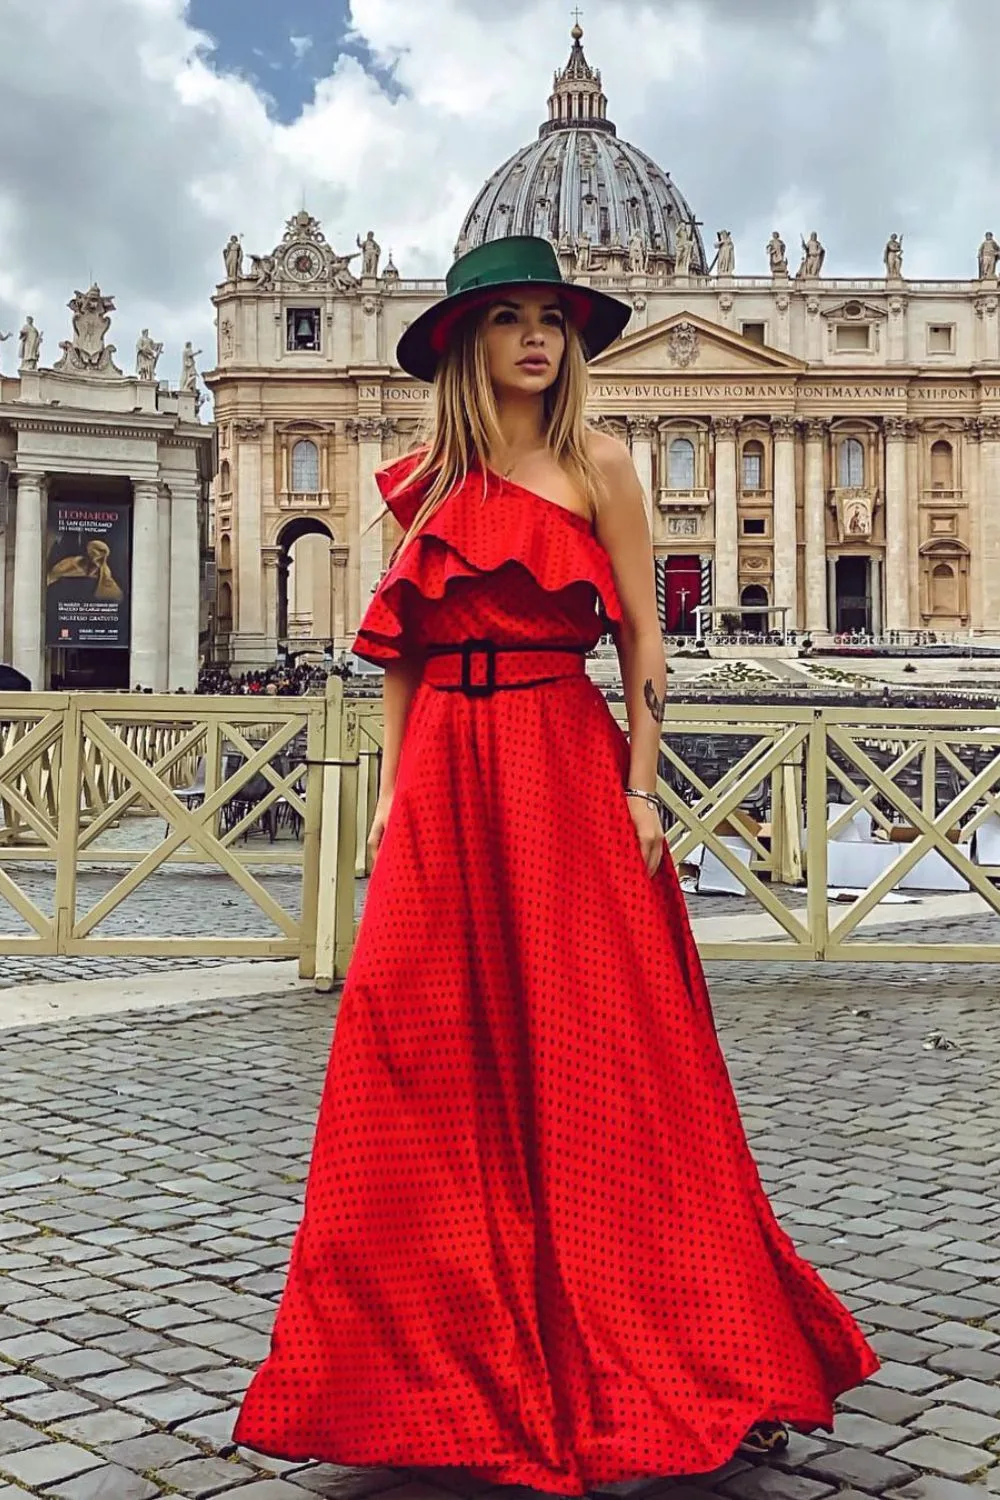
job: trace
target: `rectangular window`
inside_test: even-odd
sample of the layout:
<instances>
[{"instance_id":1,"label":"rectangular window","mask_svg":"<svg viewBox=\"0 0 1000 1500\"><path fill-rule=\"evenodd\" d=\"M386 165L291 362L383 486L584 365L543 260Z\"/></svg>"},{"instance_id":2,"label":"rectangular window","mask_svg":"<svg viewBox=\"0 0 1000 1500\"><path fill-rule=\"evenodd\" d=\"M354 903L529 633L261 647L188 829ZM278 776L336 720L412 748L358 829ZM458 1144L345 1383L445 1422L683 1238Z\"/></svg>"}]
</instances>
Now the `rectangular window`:
<instances>
[{"instance_id":1,"label":"rectangular window","mask_svg":"<svg viewBox=\"0 0 1000 1500\"><path fill-rule=\"evenodd\" d=\"M757 321L741 322L741 334L749 341L762 346L766 344L766 323Z\"/></svg>"},{"instance_id":2,"label":"rectangular window","mask_svg":"<svg viewBox=\"0 0 1000 1500\"><path fill-rule=\"evenodd\" d=\"M838 324L836 330L836 345L838 351L867 351L870 346L870 330L867 324Z\"/></svg>"},{"instance_id":3,"label":"rectangular window","mask_svg":"<svg viewBox=\"0 0 1000 1500\"><path fill-rule=\"evenodd\" d=\"M763 487L763 454L745 450L743 454L743 491L760 491Z\"/></svg>"},{"instance_id":4,"label":"rectangular window","mask_svg":"<svg viewBox=\"0 0 1000 1500\"><path fill-rule=\"evenodd\" d=\"M744 518L742 522L742 534L749 536L761 536L766 535L766 520L763 518Z\"/></svg>"},{"instance_id":5,"label":"rectangular window","mask_svg":"<svg viewBox=\"0 0 1000 1500\"><path fill-rule=\"evenodd\" d=\"M287 335L287 348L289 352L319 351L321 347L321 310L317 308L296 307L287 309L286 317Z\"/></svg>"},{"instance_id":6,"label":"rectangular window","mask_svg":"<svg viewBox=\"0 0 1000 1500\"><path fill-rule=\"evenodd\" d=\"M929 354L949 354L954 352L954 325L929 324L927 332L927 346Z\"/></svg>"}]
</instances>

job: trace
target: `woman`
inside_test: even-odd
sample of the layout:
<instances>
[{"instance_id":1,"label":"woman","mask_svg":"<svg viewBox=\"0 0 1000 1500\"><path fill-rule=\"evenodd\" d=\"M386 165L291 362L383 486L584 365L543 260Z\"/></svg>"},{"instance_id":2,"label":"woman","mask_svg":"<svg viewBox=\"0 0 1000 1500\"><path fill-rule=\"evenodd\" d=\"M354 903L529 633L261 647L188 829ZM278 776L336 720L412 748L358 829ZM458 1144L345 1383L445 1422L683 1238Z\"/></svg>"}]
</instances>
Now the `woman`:
<instances>
[{"instance_id":1,"label":"woman","mask_svg":"<svg viewBox=\"0 0 1000 1500\"><path fill-rule=\"evenodd\" d=\"M564 285L547 242L516 237L472 250L451 269L447 297L409 327L397 351L403 369L434 384L436 420L430 447L383 469L378 481L405 535L363 619L353 649L386 669L382 783L372 829L373 875L340 1009L300 1229L268 1359L248 1390L235 1439L275 1456L362 1465L460 1467L479 1480L566 1494L638 1476L712 1472L743 1443L763 1450L787 1440L781 1418L805 1429L831 1425L833 1397L874 1371L877 1363L853 1321L776 1224L745 1142L684 908L665 847L655 789L666 682L649 531L640 486L625 447L584 427L585 362L621 333L630 309L592 289ZM628 708L628 741L584 671L584 656L609 626L615 632Z\"/></svg>"}]
</instances>

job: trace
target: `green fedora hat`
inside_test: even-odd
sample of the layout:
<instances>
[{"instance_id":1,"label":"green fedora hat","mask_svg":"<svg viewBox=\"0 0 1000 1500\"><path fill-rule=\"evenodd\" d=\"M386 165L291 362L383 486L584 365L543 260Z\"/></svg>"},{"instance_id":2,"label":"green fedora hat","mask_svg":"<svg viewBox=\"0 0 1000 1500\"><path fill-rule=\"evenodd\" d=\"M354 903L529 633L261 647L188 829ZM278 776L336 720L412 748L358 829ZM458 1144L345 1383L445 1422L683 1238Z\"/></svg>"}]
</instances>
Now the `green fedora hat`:
<instances>
[{"instance_id":1,"label":"green fedora hat","mask_svg":"<svg viewBox=\"0 0 1000 1500\"><path fill-rule=\"evenodd\" d=\"M549 241L539 237L511 236L484 243L457 259L446 276L446 296L416 319L400 338L396 353L398 363L406 372L423 381L433 381L439 360L458 321L473 308L490 304L504 288L529 285L549 285L560 288L559 297L567 316L581 336L588 360L606 349L623 331L633 312L629 305L595 289L564 281L555 251Z\"/></svg>"}]
</instances>

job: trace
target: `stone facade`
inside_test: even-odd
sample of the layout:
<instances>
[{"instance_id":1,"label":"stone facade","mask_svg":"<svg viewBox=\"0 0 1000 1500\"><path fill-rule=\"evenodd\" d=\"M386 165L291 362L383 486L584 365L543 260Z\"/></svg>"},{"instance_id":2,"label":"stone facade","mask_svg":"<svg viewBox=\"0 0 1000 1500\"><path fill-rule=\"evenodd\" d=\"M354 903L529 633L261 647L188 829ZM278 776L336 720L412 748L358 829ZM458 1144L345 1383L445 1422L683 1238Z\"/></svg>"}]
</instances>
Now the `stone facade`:
<instances>
[{"instance_id":1,"label":"stone facade","mask_svg":"<svg viewBox=\"0 0 1000 1500\"><path fill-rule=\"evenodd\" d=\"M716 260L707 273L689 252L680 261L653 244L622 248L598 222L595 243L564 270L629 301L634 316L622 339L591 364L591 418L629 443L648 500L663 627L668 634L694 630L696 607L710 605L750 628L771 620L811 634L921 631L1000 637L1000 247L987 235L967 280L912 281L904 278L902 240L887 240L883 274L862 280L832 277L820 236L802 234L801 264L793 271L780 233L766 246L770 276L738 276L732 235L718 231ZM221 457L215 500L222 656L240 664L272 660L279 643L296 636L347 644L397 535L392 519L366 530L381 508L372 477L379 464L414 445L430 408L430 393L394 366L398 336L443 290L443 283L403 278L369 235L354 256L334 255L315 220L302 213L291 220L281 244L244 271L239 244L226 246L226 279L216 290L219 358L206 379L215 394ZM578 36L569 67L556 81L538 169L543 172L555 138L586 172L577 135L594 127L597 107L583 102ZM287 608L287 563L291 544L309 533L314 553ZM629 184L574 177L564 163L560 194L597 185L598 207ZM310 575L308 606L297 611L295 594Z\"/></svg>"},{"instance_id":2,"label":"stone facade","mask_svg":"<svg viewBox=\"0 0 1000 1500\"><path fill-rule=\"evenodd\" d=\"M36 689L55 687L193 689L197 677L201 638L208 636L208 489L213 470L214 432L197 418L200 398L194 389L173 390L154 375L162 349L144 330L136 351L137 375L123 375L107 338L114 302L94 286L71 300L72 334L52 368L41 367L42 336L29 317L20 333L17 377L0 376L0 659L18 668ZM53 589L79 611L64 630L54 629L55 609L45 596Z\"/></svg>"}]
</instances>

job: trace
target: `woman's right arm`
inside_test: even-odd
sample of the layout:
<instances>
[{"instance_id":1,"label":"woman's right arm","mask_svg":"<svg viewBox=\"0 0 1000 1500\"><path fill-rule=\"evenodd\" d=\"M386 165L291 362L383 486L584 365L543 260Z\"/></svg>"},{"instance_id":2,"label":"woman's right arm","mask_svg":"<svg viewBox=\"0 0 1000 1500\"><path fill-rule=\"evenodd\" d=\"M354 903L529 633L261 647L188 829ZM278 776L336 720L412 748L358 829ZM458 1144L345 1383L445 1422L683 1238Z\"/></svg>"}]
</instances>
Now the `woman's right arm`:
<instances>
[{"instance_id":1,"label":"woman's right arm","mask_svg":"<svg viewBox=\"0 0 1000 1500\"><path fill-rule=\"evenodd\" d=\"M421 659L403 658L385 663L383 691L384 734L379 792L368 841L369 852L373 860L378 851L392 805L399 762L406 724L412 700L422 674Z\"/></svg>"}]
</instances>

